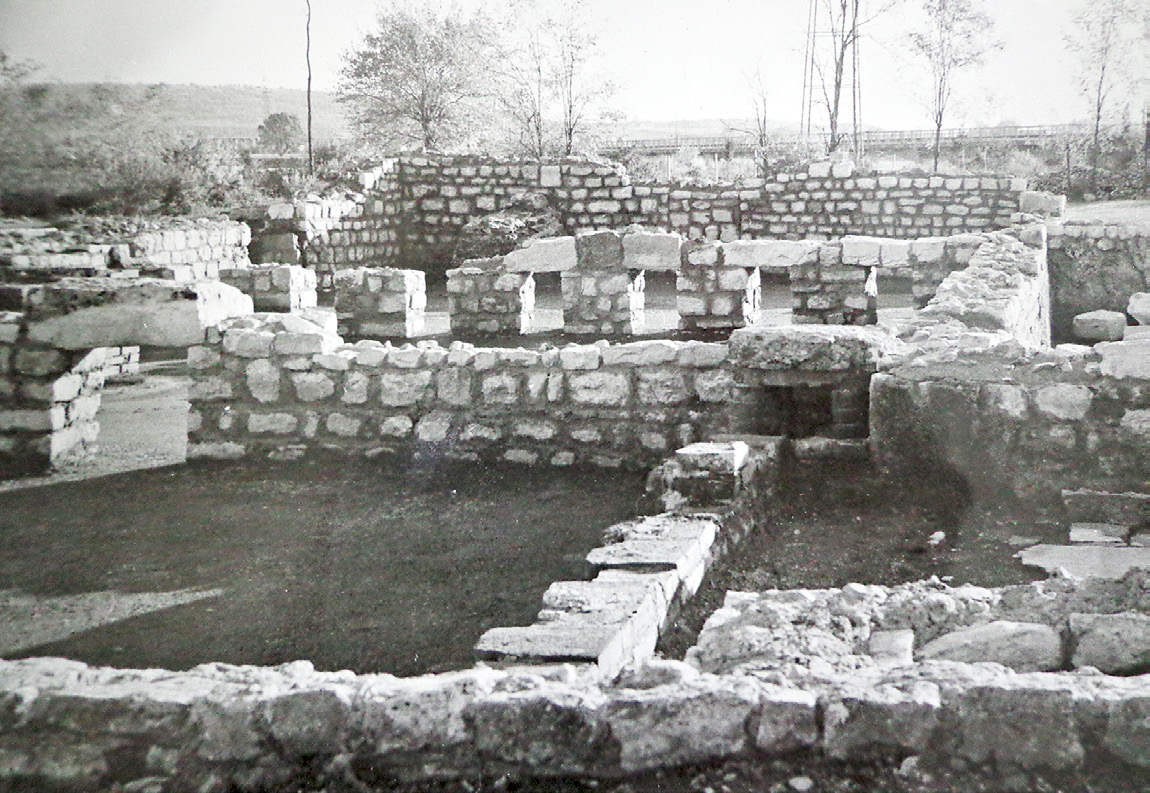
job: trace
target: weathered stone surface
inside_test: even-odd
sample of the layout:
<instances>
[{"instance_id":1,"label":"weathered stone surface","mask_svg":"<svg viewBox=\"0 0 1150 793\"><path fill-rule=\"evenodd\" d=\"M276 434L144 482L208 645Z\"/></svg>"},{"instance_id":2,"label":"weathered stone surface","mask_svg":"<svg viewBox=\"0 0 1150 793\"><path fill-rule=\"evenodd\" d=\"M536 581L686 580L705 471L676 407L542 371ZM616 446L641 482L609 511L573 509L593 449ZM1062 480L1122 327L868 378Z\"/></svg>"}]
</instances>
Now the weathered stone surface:
<instances>
[{"instance_id":1,"label":"weathered stone surface","mask_svg":"<svg viewBox=\"0 0 1150 793\"><path fill-rule=\"evenodd\" d=\"M1071 525L1069 533L1069 542L1073 544L1081 543L1086 544L1095 544L1100 543L1114 545L1121 545L1125 544L1126 527L1121 525L1105 523L1076 523Z\"/></svg>"},{"instance_id":2,"label":"weathered stone surface","mask_svg":"<svg viewBox=\"0 0 1150 793\"><path fill-rule=\"evenodd\" d=\"M1087 386L1060 383L1040 388L1035 395L1035 406L1041 414L1051 419L1072 421L1082 419L1088 411L1093 400L1093 393Z\"/></svg>"},{"instance_id":3,"label":"weathered stone surface","mask_svg":"<svg viewBox=\"0 0 1150 793\"><path fill-rule=\"evenodd\" d=\"M1133 317L1138 324L1143 326L1150 325L1150 293L1146 292L1139 292L1131 295L1126 308L1126 313Z\"/></svg>"},{"instance_id":4,"label":"weathered stone surface","mask_svg":"<svg viewBox=\"0 0 1150 793\"><path fill-rule=\"evenodd\" d=\"M806 372L835 372L873 369L881 359L904 352L907 346L880 328L821 325L757 327L734 330L730 338L730 359L738 366L754 369L783 370L794 369Z\"/></svg>"},{"instance_id":5,"label":"weathered stone surface","mask_svg":"<svg viewBox=\"0 0 1150 793\"><path fill-rule=\"evenodd\" d=\"M383 405L393 407L402 407L416 404L427 396L433 373L427 370L405 372L385 372L379 376L380 392L380 400Z\"/></svg>"},{"instance_id":6,"label":"weathered stone surface","mask_svg":"<svg viewBox=\"0 0 1150 793\"><path fill-rule=\"evenodd\" d=\"M279 397L280 372L278 368L267 359L259 358L250 362L245 371L245 377L248 388L254 398L258 401L264 403L275 402Z\"/></svg>"},{"instance_id":7,"label":"weathered stone surface","mask_svg":"<svg viewBox=\"0 0 1150 793\"><path fill-rule=\"evenodd\" d=\"M579 269L590 271L615 270L623 267L623 246L621 236L613 231L600 231L580 234L575 238Z\"/></svg>"},{"instance_id":8,"label":"weathered stone surface","mask_svg":"<svg viewBox=\"0 0 1150 793\"><path fill-rule=\"evenodd\" d=\"M1016 554L1023 564L1042 568L1054 573L1061 569L1076 577L1089 578L1119 579L1132 568L1150 568L1150 548L1097 546L1086 545L1070 546L1039 544L1023 550Z\"/></svg>"},{"instance_id":9,"label":"weathered stone surface","mask_svg":"<svg viewBox=\"0 0 1150 793\"><path fill-rule=\"evenodd\" d=\"M1071 614L1069 621L1070 629L1078 641L1071 661L1075 667L1090 666L1109 674L1150 671L1150 615L1133 612L1124 612L1115 614Z\"/></svg>"},{"instance_id":10,"label":"weathered stone surface","mask_svg":"<svg viewBox=\"0 0 1150 793\"><path fill-rule=\"evenodd\" d=\"M571 373L568 378L568 386L571 399L574 403L601 406L621 406L626 404L630 396L630 384L627 375L621 372L594 372Z\"/></svg>"},{"instance_id":11,"label":"weathered stone surface","mask_svg":"<svg viewBox=\"0 0 1150 793\"><path fill-rule=\"evenodd\" d=\"M1059 668L1062 659L1061 638L1054 629L1044 624L997 620L988 623L967 627L940 636L922 647L917 655L924 660L945 660L971 663L987 661L998 663L1021 672L1050 670Z\"/></svg>"},{"instance_id":12,"label":"weathered stone surface","mask_svg":"<svg viewBox=\"0 0 1150 793\"><path fill-rule=\"evenodd\" d=\"M905 666L913 663L914 631L910 629L895 629L891 630L872 630L868 643L868 652L877 663L883 666Z\"/></svg>"},{"instance_id":13,"label":"weathered stone surface","mask_svg":"<svg viewBox=\"0 0 1150 793\"><path fill-rule=\"evenodd\" d=\"M1101 343L1095 346L1095 351L1102 355L1101 374L1117 378L1129 378L1150 380L1150 338L1136 338L1120 342Z\"/></svg>"},{"instance_id":14,"label":"weathered stone surface","mask_svg":"<svg viewBox=\"0 0 1150 793\"><path fill-rule=\"evenodd\" d=\"M252 299L235 288L219 282L206 281L188 284L152 279L69 278L37 288L28 298L33 308L28 311L28 336L33 340L72 350L140 344L167 347L185 347L203 342L206 330L228 318L253 313Z\"/></svg>"},{"instance_id":15,"label":"weathered stone surface","mask_svg":"<svg viewBox=\"0 0 1150 793\"><path fill-rule=\"evenodd\" d=\"M958 756L978 764L997 763L1001 771L1017 768L1066 768L1080 764L1085 753L1076 728L1074 696L1069 687L1056 684L1044 686L1032 676L990 685L977 685L962 691L952 706L957 708L959 731Z\"/></svg>"},{"instance_id":16,"label":"weathered stone surface","mask_svg":"<svg viewBox=\"0 0 1150 793\"><path fill-rule=\"evenodd\" d=\"M335 391L335 385L331 377L325 374L317 372L303 372L290 375L298 399L303 402L314 402L323 400L333 395Z\"/></svg>"},{"instance_id":17,"label":"weathered stone surface","mask_svg":"<svg viewBox=\"0 0 1150 793\"><path fill-rule=\"evenodd\" d=\"M623 236L623 266L628 269L666 271L677 271L680 266L680 247L683 239L676 233L643 231L627 233Z\"/></svg>"},{"instance_id":18,"label":"weathered stone surface","mask_svg":"<svg viewBox=\"0 0 1150 793\"><path fill-rule=\"evenodd\" d=\"M938 686L930 682L919 681L903 689L885 685L844 692L825 698L822 704L824 732L823 739L826 752L833 757L848 757L876 749L918 754L926 749L927 742L938 721L940 694Z\"/></svg>"},{"instance_id":19,"label":"weathered stone surface","mask_svg":"<svg viewBox=\"0 0 1150 793\"><path fill-rule=\"evenodd\" d=\"M1130 527L1140 522L1150 520L1150 493L1122 492L1110 492L1086 489L1071 490L1067 489L1060 492L1069 520L1073 522L1094 523L1107 523Z\"/></svg>"},{"instance_id":20,"label":"weathered stone surface","mask_svg":"<svg viewBox=\"0 0 1150 793\"><path fill-rule=\"evenodd\" d=\"M738 240L723 243L722 248L725 265L730 266L752 267L784 272L791 266L802 263L816 254L819 244L814 242L782 240Z\"/></svg>"},{"instance_id":21,"label":"weathered stone surface","mask_svg":"<svg viewBox=\"0 0 1150 793\"><path fill-rule=\"evenodd\" d=\"M785 753L814 746L820 737L816 716L816 696L809 691L778 686L764 686L761 694L760 703L759 725L754 737L755 747L768 753Z\"/></svg>"},{"instance_id":22,"label":"weathered stone surface","mask_svg":"<svg viewBox=\"0 0 1150 793\"><path fill-rule=\"evenodd\" d=\"M669 764L674 766L725 757L741 752L749 742L745 724L760 700L758 688L746 681L717 679L705 677L679 685L642 690L620 690L611 693L601 709L601 717L609 725L611 736L619 742L620 766L624 771L633 772L651 769Z\"/></svg>"},{"instance_id":23,"label":"weathered stone surface","mask_svg":"<svg viewBox=\"0 0 1150 793\"><path fill-rule=\"evenodd\" d=\"M1130 764L1143 768L1150 768L1150 694L1143 693L1139 695L1126 697L1111 703L1107 716L1106 729L1103 739L1103 746Z\"/></svg>"},{"instance_id":24,"label":"weathered stone surface","mask_svg":"<svg viewBox=\"0 0 1150 793\"><path fill-rule=\"evenodd\" d=\"M1119 341L1123 339L1126 323L1126 316L1121 312L1102 310L1097 310L1076 315L1072 321L1072 331L1075 338L1088 342Z\"/></svg>"}]
</instances>

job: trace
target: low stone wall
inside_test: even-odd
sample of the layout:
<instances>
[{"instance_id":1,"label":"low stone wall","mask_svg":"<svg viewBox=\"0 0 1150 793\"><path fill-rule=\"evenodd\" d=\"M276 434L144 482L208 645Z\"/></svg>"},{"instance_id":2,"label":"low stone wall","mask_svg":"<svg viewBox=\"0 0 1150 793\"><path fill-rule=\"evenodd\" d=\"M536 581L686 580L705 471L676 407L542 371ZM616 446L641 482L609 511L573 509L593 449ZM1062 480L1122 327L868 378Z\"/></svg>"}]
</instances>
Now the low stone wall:
<instances>
[{"instance_id":1,"label":"low stone wall","mask_svg":"<svg viewBox=\"0 0 1150 793\"><path fill-rule=\"evenodd\" d=\"M737 249L717 243L693 243L685 246L676 280L676 305L680 320L680 328L689 329L737 328L752 324L757 318L761 303L761 272L757 265L748 266L740 261Z\"/></svg>"},{"instance_id":2,"label":"low stone wall","mask_svg":"<svg viewBox=\"0 0 1150 793\"><path fill-rule=\"evenodd\" d=\"M265 312L296 312L317 306L317 284L315 272L299 265L268 264L241 268L221 269L218 274L219 280L237 289L252 298L255 310Z\"/></svg>"},{"instance_id":3,"label":"low stone wall","mask_svg":"<svg viewBox=\"0 0 1150 793\"><path fill-rule=\"evenodd\" d=\"M447 350L430 341L398 348L368 340L350 346L295 317L258 315L224 323L210 344L190 349L188 358L193 374L189 456L293 453L311 447L332 448L358 454L423 452L467 459L490 458L529 463L623 465L648 465L726 419L718 408L727 397L731 374L722 368L728 352L725 343L651 341L620 345L576 345L544 351L479 348L456 342Z\"/></svg>"},{"instance_id":4,"label":"low stone wall","mask_svg":"<svg viewBox=\"0 0 1150 793\"><path fill-rule=\"evenodd\" d=\"M1072 339L1072 320L1077 314L1098 310L1125 311L1130 295L1150 291L1150 229L1135 224L1092 221L1066 221L1048 225L1049 260L1051 277L1052 324L1055 337L1067 340Z\"/></svg>"},{"instance_id":5,"label":"low stone wall","mask_svg":"<svg viewBox=\"0 0 1150 793\"><path fill-rule=\"evenodd\" d=\"M334 277L335 301L339 332L356 338L407 337L418 336L423 332L426 313L426 294L425 275L422 271L387 268L355 268L336 272Z\"/></svg>"},{"instance_id":6,"label":"low stone wall","mask_svg":"<svg viewBox=\"0 0 1150 793\"><path fill-rule=\"evenodd\" d=\"M0 230L0 268L44 270L101 270L133 268L144 270L150 275L184 282L216 277L220 268L247 266L250 262L246 251L252 234L246 224L220 219L180 219L146 220L134 218L92 218L63 228L45 227Z\"/></svg>"}]
</instances>

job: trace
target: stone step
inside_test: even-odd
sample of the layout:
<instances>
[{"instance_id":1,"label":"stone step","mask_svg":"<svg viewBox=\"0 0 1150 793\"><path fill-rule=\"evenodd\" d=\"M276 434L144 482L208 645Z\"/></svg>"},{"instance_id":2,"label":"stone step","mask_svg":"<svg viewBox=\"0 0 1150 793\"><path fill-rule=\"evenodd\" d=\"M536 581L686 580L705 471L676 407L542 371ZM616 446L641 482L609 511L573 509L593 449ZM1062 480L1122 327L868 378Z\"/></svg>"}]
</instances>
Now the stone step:
<instances>
[{"instance_id":1,"label":"stone step","mask_svg":"<svg viewBox=\"0 0 1150 793\"><path fill-rule=\"evenodd\" d=\"M857 462L862 463L869 462L871 454L868 439L841 439L822 437L807 437L793 440L794 455L799 461L816 460L833 460L845 462Z\"/></svg>"},{"instance_id":2,"label":"stone step","mask_svg":"<svg viewBox=\"0 0 1150 793\"><path fill-rule=\"evenodd\" d=\"M1075 546L1040 544L1025 549L1014 554L1024 565L1042 568L1052 573L1061 569L1077 577L1086 578L1119 579L1131 569L1140 568L1150 568L1150 547L1125 547L1101 545L1079 545Z\"/></svg>"}]
</instances>

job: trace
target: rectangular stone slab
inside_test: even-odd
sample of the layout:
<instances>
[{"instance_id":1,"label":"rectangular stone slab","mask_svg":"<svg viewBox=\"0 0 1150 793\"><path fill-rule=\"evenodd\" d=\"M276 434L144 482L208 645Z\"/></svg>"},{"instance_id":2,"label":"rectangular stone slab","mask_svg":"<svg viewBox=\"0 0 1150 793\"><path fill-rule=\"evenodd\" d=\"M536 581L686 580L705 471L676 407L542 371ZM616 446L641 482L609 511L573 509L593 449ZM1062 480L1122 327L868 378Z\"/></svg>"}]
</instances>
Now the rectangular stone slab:
<instances>
[{"instance_id":1,"label":"rectangular stone slab","mask_svg":"<svg viewBox=\"0 0 1150 793\"><path fill-rule=\"evenodd\" d=\"M1043 568L1052 573L1061 567L1076 577L1088 578L1119 579L1132 568L1150 568L1150 548L1136 547L1115 547L1103 545L1088 545L1068 546L1039 544L1023 550L1014 555L1026 565Z\"/></svg>"}]
</instances>

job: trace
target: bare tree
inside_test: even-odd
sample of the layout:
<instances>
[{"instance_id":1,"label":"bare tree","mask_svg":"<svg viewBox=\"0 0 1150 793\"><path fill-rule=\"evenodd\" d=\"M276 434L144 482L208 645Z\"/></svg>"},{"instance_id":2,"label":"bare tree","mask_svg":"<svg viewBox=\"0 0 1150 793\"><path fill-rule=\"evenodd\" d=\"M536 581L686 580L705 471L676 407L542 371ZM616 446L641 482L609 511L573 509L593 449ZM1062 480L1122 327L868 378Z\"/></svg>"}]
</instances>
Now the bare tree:
<instances>
[{"instance_id":1,"label":"bare tree","mask_svg":"<svg viewBox=\"0 0 1150 793\"><path fill-rule=\"evenodd\" d=\"M500 102L509 122L519 151L529 157L540 159L545 158L549 146L548 117L553 98L551 73L552 69L552 54L546 21L539 15L537 5L529 0L511 6L512 19L500 26L509 31L499 43L499 59L503 85L500 94Z\"/></svg>"},{"instance_id":2,"label":"bare tree","mask_svg":"<svg viewBox=\"0 0 1150 793\"><path fill-rule=\"evenodd\" d=\"M490 29L486 17L479 13L467 17L455 8L447 13L396 4L379 13L376 32L367 35L359 48L345 55L338 97L353 106L352 120L366 138L378 143L416 142L424 150L438 150L467 136L469 122L489 96L492 53Z\"/></svg>"},{"instance_id":3,"label":"bare tree","mask_svg":"<svg viewBox=\"0 0 1150 793\"><path fill-rule=\"evenodd\" d=\"M313 139L312 77L311 54L311 20L312 12L310 0L306 0L305 47L305 56L307 76L306 91L307 112L306 123L306 129L308 160L308 175L314 174Z\"/></svg>"},{"instance_id":4,"label":"bare tree","mask_svg":"<svg viewBox=\"0 0 1150 793\"><path fill-rule=\"evenodd\" d=\"M818 30L812 30L809 46L824 50L820 58L816 52L810 63L817 75L823 103L828 113L828 152L835 152L848 136L842 128L843 92L849 71L852 82L852 102L856 103L854 110L857 123L859 110L857 106L859 79L857 56L859 42L865 26L898 2L898 0L882 0L864 16L862 0L812 0L818 7L812 7L812 22ZM829 43L825 48L818 48L819 37Z\"/></svg>"},{"instance_id":5,"label":"bare tree","mask_svg":"<svg viewBox=\"0 0 1150 793\"><path fill-rule=\"evenodd\" d=\"M930 108L935 133L932 146L933 170L937 171L940 157L941 133L945 115L953 93L956 73L960 70L981 63L987 52L1001 45L994 39L994 22L978 5L979 0L922 0L921 6L926 18L923 28L908 34L908 40L912 51L927 61L931 77Z\"/></svg>"},{"instance_id":6,"label":"bare tree","mask_svg":"<svg viewBox=\"0 0 1150 793\"><path fill-rule=\"evenodd\" d=\"M1077 53L1082 68L1081 87L1092 103L1093 128L1090 151L1090 187L1093 192L1097 186L1098 161L1100 156L1102 125L1107 102L1114 88L1125 76L1133 49L1131 36L1127 32L1127 24L1137 19L1137 8L1132 0L1091 0L1079 8L1074 16L1074 31L1065 38L1068 46Z\"/></svg>"},{"instance_id":7,"label":"bare tree","mask_svg":"<svg viewBox=\"0 0 1150 793\"><path fill-rule=\"evenodd\" d=\"M583 0L565 0L551 19L550 24L554 37L555 67L552 78L560 109L561 150L565 157L573 153L576 135L584 128L587 113L595 103L606 98L613 92L613 86L594 71L598 44L597 36L586 21L593 17Z\"/></svg>"}]
</instances>

